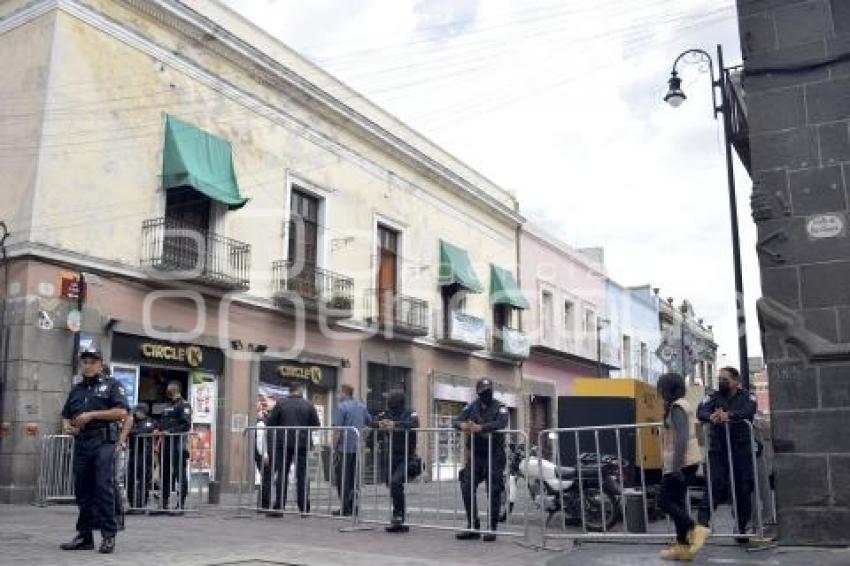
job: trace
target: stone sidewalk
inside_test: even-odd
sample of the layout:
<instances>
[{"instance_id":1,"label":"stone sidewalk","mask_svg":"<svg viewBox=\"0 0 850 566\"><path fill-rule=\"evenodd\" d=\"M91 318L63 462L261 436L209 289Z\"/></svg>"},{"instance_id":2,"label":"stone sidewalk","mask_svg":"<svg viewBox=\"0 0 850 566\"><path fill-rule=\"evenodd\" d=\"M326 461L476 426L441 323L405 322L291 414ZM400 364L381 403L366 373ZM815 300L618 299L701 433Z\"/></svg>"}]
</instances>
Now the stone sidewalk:
<instances>
[{"instance_id":1,"label":"stone sidewalk","mask_svg":"<svg viewBox=\"0 0 850 566\"><path fill-rule=\"evenodd\" d=\"M518 544L516 539L503 537L493 544L456 541L450 531L416 529L405 535L387 535L381 528L352 532L341 531L348 523L316 518L304 519L291 515L279 519L260 516L239 518L231 511L211 507L194 516L128 516L126 531L119 535L117 553L107 558L94 552L61 552L57 546L72 536L77 509L69 506L39 507L3 505L0 509L0 564L55 565L121 564L218 565L247 566L276 564L310 566L424 566L428 565L455 566L485 565L490 566L536 565L544 566L661 564L657 557L661 545L645 544L620 545L588 543L566 550L537 551ZM762 564L767 565L798 564L850 564L850 552L824 549L773 549L750 552L733 545L718 543L707 548L694 564Z\"/></svg>"}]
</instances>

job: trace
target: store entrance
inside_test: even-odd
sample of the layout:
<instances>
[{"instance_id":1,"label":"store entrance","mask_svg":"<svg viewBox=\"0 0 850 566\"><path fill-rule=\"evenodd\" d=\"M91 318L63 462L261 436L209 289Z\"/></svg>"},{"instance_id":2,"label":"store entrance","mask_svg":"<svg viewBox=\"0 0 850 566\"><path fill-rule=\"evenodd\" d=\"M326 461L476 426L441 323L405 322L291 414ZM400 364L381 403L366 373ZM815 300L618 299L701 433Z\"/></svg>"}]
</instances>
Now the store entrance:
<instances>
[{"instance_id":1,"label":"store entrance","mask_svg":"<svg viewBox=\"0 0 850 566\"><path fill-rule=\"evenodd\" d=\"M144 405L151 417L159 424L164 409L168 402L166 395L167 384L172 381L177 381L181 387L181 394L184 399L189 399L189 372L185 370L147 366L140 366L138 392L138 403Z\"/></svg>"},{"instance_id":2,"label":"store entrance","mask_svg":"<svg viewBox=\"0 0 850 566\"><path fill-rule=\"evenodd\" d=\"M436 442L432 447L433 453L433 463L432 476L435 481L444 481L456 479L458 470L463 467L463 456L462 435L440 432L437 437ZM433 426L444 429L451 429L453 420L459 416L466 404L462 402L435 399L432 420Z\"/></svg>"}]
</instances>

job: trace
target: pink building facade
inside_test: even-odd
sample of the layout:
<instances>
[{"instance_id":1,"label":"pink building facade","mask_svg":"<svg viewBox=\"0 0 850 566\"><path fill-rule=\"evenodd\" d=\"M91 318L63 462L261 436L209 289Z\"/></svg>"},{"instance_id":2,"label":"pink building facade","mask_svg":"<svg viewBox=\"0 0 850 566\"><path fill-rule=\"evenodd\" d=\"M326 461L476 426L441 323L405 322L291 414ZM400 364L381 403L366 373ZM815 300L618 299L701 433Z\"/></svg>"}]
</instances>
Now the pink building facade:
<instances>
[{"instance_id":1,"label":"pink building facade","mask_svg":"<svg viewBox=\"0 0 850 566\"><path fill-rule=\"evenodd\" d=\"M522 366L523 393L527 395L529 428L533 436L535 431L557 425L557 397L571 394L571 381L579 377L607 376L610 368L600 354L604 342L605 320L606 276L601 251L584 252L574 249L534 224L525 224L519 239L519 260L520 284L531 305L523 315L523 325L531 343L530 356Z\"/></svg>"}]
</instances>

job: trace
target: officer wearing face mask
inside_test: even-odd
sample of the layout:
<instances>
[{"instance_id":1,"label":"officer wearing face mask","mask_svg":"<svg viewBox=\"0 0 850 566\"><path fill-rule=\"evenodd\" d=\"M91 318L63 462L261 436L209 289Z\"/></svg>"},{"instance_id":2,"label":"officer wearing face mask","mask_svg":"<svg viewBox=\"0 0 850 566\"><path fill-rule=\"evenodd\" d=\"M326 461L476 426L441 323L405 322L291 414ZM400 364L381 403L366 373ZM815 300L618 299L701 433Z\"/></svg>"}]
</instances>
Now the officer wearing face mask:
<instances>
[{"instance_id":1,"label":"officer wearing face mask","mask_svg":"<svg viewBox=\"0 0 850 566\"><path fill-rule=\"evenodd\" d=\"M456 534L456 538L461 540L481 539L489 543L497 539L493 532L485 534L481 538L476 496L478 485L482 482L487 482L488 491L490 530L496 531L500 513L502 492L504 488L504 472L506 463L504 435L499 432L507 427L509 420L508 409L494 398L493 382L489 379L483 377L476 385L477 399L465 407L461 414L453 422L454 428L465 432L465 442L471 456L460 474L461 491L467 517L467 530Z\"/></svg>"},{"instance_id":2,"label":"officer wearing face mask","mask_svg":"<svg viewBox=\"0 0 850 566\"><path fill-rule=\"evenodd\" d=\"M754 484L754 455L751 428L747 423L752 424L757 410L756 396L741 387L739 371L727 366L719 371L719 390L704 398L697 409L697 419L709 426L709 443L708 462L711 481L711 498L715 509L719 503L727 502L732 503L732 479L734 479L734 492L739 533L745 533L750 519ZM709 526L711 505L707 492L700 506L698 519L704 525ZM737 542L745 543L748 539L740 537ZM732 475L729 469L730 453L732 462Z\"/></svg>"}]
</instances>

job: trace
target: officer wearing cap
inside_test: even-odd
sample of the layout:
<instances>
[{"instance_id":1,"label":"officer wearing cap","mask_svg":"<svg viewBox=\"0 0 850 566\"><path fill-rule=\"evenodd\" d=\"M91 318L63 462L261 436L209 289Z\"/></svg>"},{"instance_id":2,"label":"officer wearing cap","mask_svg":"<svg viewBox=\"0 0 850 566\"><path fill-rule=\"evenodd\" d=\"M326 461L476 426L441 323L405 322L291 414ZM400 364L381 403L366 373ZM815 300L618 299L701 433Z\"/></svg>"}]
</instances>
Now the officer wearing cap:
<instances>
[{"instance_id":1,"label":"officer wearing cap","mask_svg":"<svg viewBox=\"0 0 850 566\"><path fill-rule=\"evenodd\" d=\"M466 433L466 446L469 450L470 457L460 475L461 491L467 517L467 530L455 534L458 540L467 540L480 538L480 525L477 509L476 493L479 484L485 480L488 485L490 531L497 531L502 492L504 488L504 473L506 462L504 440L504 435L499 432L508 426L509 417L507 408L494 398L493 382L489 379L483 378L476 383L477 399L465 407L461 414L453 422L453 427ZM492 532L484 535L482 540L489 542L496 540L496 535Z\"/></svg>"},{"instance_id":2,"label":"officer wearing cap","mask_svg":"<svg viewBox=\"0 0 850 566\"><path fill-rule=\"evenodd\" d=\"M711 503L707 492L700 505L698 519L701 524L709 526L712 503L715 509L720 502L731 501L731 485L733 478L738 533L745 534L750 519L752 504L751 499L754 486L754 439L751 433L751 426L757 410L756 396L741 387L738 369L726 367L719 371L719 390L703 399L697 410L697 419L709 426L710 440L708 455L708 463L711 482ZM739 543L746 543L748 539L743 536L736 539ZM729 470L730 455L732 466L731 475Z\"/></svg>"},{"instance_id":3,"label":"officer wearing cap","mask_svg":"<svg viewBox=\"0 0 850 566\"><path fill-rule=\"evenodd\" d=\"M76 526L77 534L73 540L60 546L61 550L90 550L94 548L93 531L97 526L101 529L102 539L99 553L113 553L115 546L115 538L118 528L115 513L114 469L116 445L119 439L118 422L128 418L128 407L123 387L103 374L102 354L92 347L80 354L81 378L72 388L62 410L63 433L75 436L73 463L75 498L80 511Z\"/></svg>"}]
</instances>

